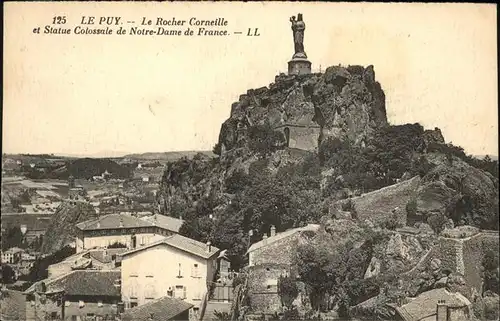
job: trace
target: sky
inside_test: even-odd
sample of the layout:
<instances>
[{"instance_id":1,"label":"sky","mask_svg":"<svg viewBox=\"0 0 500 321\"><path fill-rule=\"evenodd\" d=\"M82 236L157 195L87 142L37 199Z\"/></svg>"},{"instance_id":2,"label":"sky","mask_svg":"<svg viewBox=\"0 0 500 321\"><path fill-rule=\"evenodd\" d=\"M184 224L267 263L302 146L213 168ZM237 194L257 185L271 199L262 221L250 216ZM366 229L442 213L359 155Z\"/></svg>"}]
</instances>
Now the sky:
<instances>
[{"instance_id":1,"label":"sky","mask_svg":"<svg viewBox=\"0 0 500 321\"><path fill-rule=\"evenodd\" d=\"M257 3L202 2L198 3L60 2L21 3L9 2L4 5L4 78L2 144L4 153L45 153L104 156L111 154L195 150L211 150L217 140L222 122L229 117L231 104L249 89L270 85L279 72L286 72L287 62L294 52L289 17L302 12L306 25L304 47L315 71L332 65L372 65L386 95L387 116L390 124L420 123L427 128L440 127L447 142L461 146L472 155L498 155L498 123L496 6L485 4L450 4L300 3L299 2ZM135 21L138 26L143 17L155 21L159 17L180 20L225 18L228 22L229 36L210 37L113 35L109 36L34 34L32 29L51 24L53 16L65 15L68 27L73 30L84 16L120 16L122 22ZM248 28L258 28L259 37L246 37Z\"/></svg>"}]
</instances>

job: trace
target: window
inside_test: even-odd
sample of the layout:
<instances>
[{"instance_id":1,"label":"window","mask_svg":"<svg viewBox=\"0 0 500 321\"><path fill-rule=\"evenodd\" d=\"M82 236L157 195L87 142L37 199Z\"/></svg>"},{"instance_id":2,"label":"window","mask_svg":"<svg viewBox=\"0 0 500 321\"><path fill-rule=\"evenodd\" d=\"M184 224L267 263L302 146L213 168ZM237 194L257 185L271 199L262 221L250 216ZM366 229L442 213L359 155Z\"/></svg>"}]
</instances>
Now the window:
<instances>
[{"instance_id":1,"label":"window","mask_svg":"<svg viewBox=\"0 0 500 321\"><path fill-rule=\"evenodd\" d=\"M129 296L131 299L136 298L137 298L138 295L137 292L138 285L136 280L134 280L130 282Z\"/></svg>"},{"instance_id":2,"label":"window","mask_svg":"<svg viewBox=\"0 0 500 321\"><path fill-rule=\"evenodd\" d=\"M150 283L145 286L144 294L146 299L155 299L156 297L156 291L155 287L153 283Z\"/></svg>"},{"instance_id":3,"label":"window","mask_svg":"<svg viewBox=\"0 0 500 321\"><path fill-rule=\"evenodd\" d=\"M191 271L191 276L194 277L200 277L200 274L198 264L194 264Z\"/></svg>"},{"instance_id":4,"label":"window","mask_svg":"<svg viewBox=\"0 0 500 321\"><path fill-rule=\"evenodd\" d=\"M52 320L56 320L57 318L57 312L51 312L51 318Z\"/></svg>"},{"instance_id":5,"label":"window","mask_svg":"<svg viewBox=\"0 0 500 321\"><path fill-rule=\"evenodd\" d=\"M177 275L178 278L182 278L183 277L181 271L181 263L179 263L178 277Z\"/></svg>"},{"instance_id":6,"label":"window","mask_svg":"<svg viewBox=\"0 0 500 321\"><path fill-rule=\"evenodd\" d=\"M175 298L184 299L186 298L186 287L181 285L177 285L176 287L175 285Z\"/></svg>"},{"instance_id":7,"label":"window","mask_svg":"<svg viewBox=\"0 0 500 321\"><path fill-rule=\"evenodd\" d=\"M131 308L137 307L138 305L138 303L136 302L131 302L130 305Z\"/></svg>"},{"instance_id":8,"label":"window","mask_svg":"<svg viewBox=\"0 0 500 321\"><path fill-rule=\"evenodd\" d=\"M77 321L77 316L76 315L72 315L71 317L71 321Z\"/></svg>"}]
</instances>

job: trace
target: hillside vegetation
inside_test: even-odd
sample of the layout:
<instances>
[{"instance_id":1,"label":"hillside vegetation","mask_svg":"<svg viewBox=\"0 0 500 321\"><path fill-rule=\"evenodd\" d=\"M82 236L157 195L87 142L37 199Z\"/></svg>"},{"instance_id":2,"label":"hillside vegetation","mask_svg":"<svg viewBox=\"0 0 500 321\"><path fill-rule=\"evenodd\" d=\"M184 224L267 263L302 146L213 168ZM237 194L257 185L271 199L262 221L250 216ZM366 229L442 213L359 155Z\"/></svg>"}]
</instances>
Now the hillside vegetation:
<instances>
[{"instance_id":1,"label":"hillside vegetation","mask_svg":"<svg viewBox=\"0 0 500 321\"><path fill-rule=\"evenodd\" d=\"M370 317L385 318L391 316L386 304L399 302L409 295L416 295L426 288L415 286L406 292L398 289L396 276L415 267L425 256L441 231L452 226L470 225L485 229L498 229L498 162L488 157L481 159L466 155L462 148L446 143L439 129L426 130L419 123L394 126L387 123L384 94L372 67L351 66L347 67L334 66L327 69L325 73L301 76L277 76L275 82L266 87L250 90L231 106L231 117L222 124L219 139L213 150L219 157L213 158L200 153L189 159L185 157L167 164L157 198L163 212L186 220L180 233L204 242L209 240L220 249L227 249L234 269L241 268L247 263L245 253L249 244L261 239L273 224L278 232L310 223L321 223L323 230L313 244L299 249L297 259L301 279L308 287L315 310L329 310L333 303L340 315L366 313L367 309L351 308L369 299L376 302ZM317 141L317 148L305 145L305 149L289 148L285 133L279 128L280 124L312 124L319 130L305 132L310 142ZM416 226L428 236L409 238L394 231L403 225ZM369 266L384 271L377 276L364 278ZM390 297L378 295L384 291L392 293ZM408 250L402 257L399 253L402 247Z\"/></svg>"}]
</instances>

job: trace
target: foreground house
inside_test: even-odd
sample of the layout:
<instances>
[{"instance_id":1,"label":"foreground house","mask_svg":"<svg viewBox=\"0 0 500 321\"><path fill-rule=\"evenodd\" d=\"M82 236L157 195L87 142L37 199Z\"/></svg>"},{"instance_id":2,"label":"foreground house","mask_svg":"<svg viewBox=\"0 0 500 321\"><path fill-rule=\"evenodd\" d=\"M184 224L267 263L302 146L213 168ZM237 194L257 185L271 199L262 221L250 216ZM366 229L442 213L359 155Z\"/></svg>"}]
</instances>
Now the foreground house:
<instances>
[{"instance_id":1,"label":"foreground house","mask_svg":"<svg viewBox=\"0 0 500 321\"><path fill-rule=\"evenodd\" d=\"M148 303L165 296L181 299L194 305L197 310L207 290L207 282L213 282L216 272L219 249L209 243L205 244L183 236L175 234L157 242L123 253L121 263L122 286L121 291L124 304L126 309L142 305Z\"/></svg>"},{"instance_id":2,"label":"foreground house","mask_svg":"<svg viewBox=\"0 0 500 321\"><path fill-rule=\"evenodd\" d=\"M397 320L410 321L464 321L469 320L472 314L470 310L471 306L471 302L461 294L457 292L455 293L450 292L443 288L440 288L428 291L421 294L405 305L396 308L397 314Z\"/></svg>"},{"instance_id":3,"label":"foreground house","mask_svg":"<svg viewBox=\"0 0 500 321\"><path fill-rule=\"evenodd\" d=\"M251 245L247 252L249 259L249 266L253 266L266 263L271 263L292 264L294 253L299 241L309 232L314 232L318 231L320 226L316 224L309 224L308 226L290 229L280 233L276 233L276 228L271 225L269 236L265 233L262 240Z\"/></svg>"},{"instance_id":4,"label":"foreground house","mask_svg":"<svg viewBox=\"0 0 500 321\"><path fill-rule=\"evenodd\" d=\"M76 239L76 245L77 253L87 249L99 247L108 247L114 244L120 244L130 249L149 244L160 240L170 235L178 233L183 221L179 219L162 215L154 215L141 218L128 214L109 214L96 219L83 222L76 225L78 232Z\"/></svg>"},{"instance_id":5,"label":"foreground house","mask_svg":"<svg viewBox=\"0 0 500 321\"><path fill-rule=\"evenodd\" d=\"M162 297L162 298L128 310L122 314L122 321L189 321L189 311L193 306L193 305L182 300L168 297Z\"/></svg>"},{"instance_id":6,"label":"foreground house","mask_svg":"<svg viewBox=\"0 0 500 321\"><path fill-rule=\"evenodd\" d=\"M276 233L276 229L271 225L269 237L266 233L262 240L253 244L246 253L249 255L248 278L248 293L251 304L251 312L257 313L272 314L280 309L281 303L277 286L279 277L283 275L290 275L294 274L293 267L296 250L299 244L314 236L321 226L314 224L310 224L306 226L287 230L280 233Z\"/></svg>"},{"instance_id":7,"label":"foreground house","mask_svg":"<svg viewBox=\"0 0 500 321\"><path fill-rule=\"evenodd\" d=\"M119 314L120 290L120 271L83 271L74 271L54 279L48 279L36 283L25 292L37 318L43 319L82 320L91 317L97 320L112 319Z\"/></svg>"}]
</instances>

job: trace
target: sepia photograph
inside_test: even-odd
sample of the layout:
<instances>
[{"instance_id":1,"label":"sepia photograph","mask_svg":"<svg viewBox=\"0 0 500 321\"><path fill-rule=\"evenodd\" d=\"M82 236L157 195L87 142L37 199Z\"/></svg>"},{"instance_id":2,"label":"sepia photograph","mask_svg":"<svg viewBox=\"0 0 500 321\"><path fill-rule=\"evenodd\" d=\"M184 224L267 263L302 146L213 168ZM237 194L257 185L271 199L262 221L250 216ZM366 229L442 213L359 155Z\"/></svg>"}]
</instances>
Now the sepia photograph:
<instances>
[{"instance_id":1,"label":"sepia photograph","mask_svg":"<svg viewBox=\"0 0 500 321\"><path fill-rule=\"evenodd\" d=\"M494 4L448 3L246 2L12 2L4 4L2 137L0 321L379 321L500 321L497 10Z\"/></svg>"}]
</instances>

